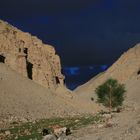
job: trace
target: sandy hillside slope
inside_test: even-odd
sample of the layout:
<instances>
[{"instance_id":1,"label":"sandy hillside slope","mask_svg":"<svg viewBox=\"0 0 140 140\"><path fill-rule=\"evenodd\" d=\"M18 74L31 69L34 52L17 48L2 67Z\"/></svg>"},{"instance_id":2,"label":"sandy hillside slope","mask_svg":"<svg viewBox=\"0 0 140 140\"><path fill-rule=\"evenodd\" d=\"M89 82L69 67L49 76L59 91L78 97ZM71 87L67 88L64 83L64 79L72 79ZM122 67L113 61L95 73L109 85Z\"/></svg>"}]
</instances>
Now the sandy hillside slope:
<instances>
[{"instance_id":1,"label":"sandy hillside slope","mask_svg":"<svg viewBox=\"0 0 140 140\"><path fill-rule=\"evenodd\" d=\"M76 110L76 108L75 107L71 105L69 101L66 101L54 92L54 93L26 78L24 78L18 74L14 71L13 71L8 67L1 63L0 64L0 117L4 117L12 115L14 116L21 117L30 118L34 119L39 118L54 116L60 116L68 114L75 114Z\"/></svg>"},{"instance_id":2,"label":"sandy hillside slope","mask_svg":"<svg viewBox=\"0 0 140 140\"><path fill-rule=\"evenodd\" d=\"M139 140L140 138L140 43L133 48L130 49L119 58L108 70L103 73L101 73L95 77L85 84L79 87L75 90L76 94L82 98L86 99L88 101L91 97L95 97L96 98L95 94L95 90L97 86L101 84L106 80L109 78L114 78L118 80L120 82L125 84L126 88L126 95L123 107L124 107L124 109L121 113L117 114L116 115L115 113L113 118L109 120L115 126L111 127L103 127L99 128L94 125L89 126L80 130L73 134L72 138L79 140L131 140Z\"/></svg>"},{"instance_id":3,"label":"sandy hillside slope","mask_svg":"<svg viewBox=\"0 0 140 140\"><path fill-rule=\"evenodd\" d=\"M137 44L137 45L130 49L121 56L113 65L104 72L99 74L83 85L79 86L75 91L78 95L84 98L88 98L89 99L93 96L95 96L95 91L96 87L103 83L104 82L109 78L113 78L118 80L120 83L124 83L125 84L133 77L139 77L140 73L140 44Z\"/></svg>"},{"instance_id":4,"label":"sandy hillside slope","mask_svg":"<svg viewBox=\"0 0 140 140\"><path fill-rule=\"evenodd\" d=\"M87 102L83 99L81 97L81 99L76 95L74 96L68 89L64 89L64 87L60 87L55 90L57 91L50 91L29 79L23 77L12 70L4 64L0 62L0 120L2 120L6 118L10 118L14 116L15 118L24 119L35 119L46 118L54 116L55 117L60 116L60 117L77 115L85 113L94 113L98 111L99 109L98 105L91 102ZM13 120L14 122L14 117Z\"/></svg>"},{"instance_id":5,"label":"sandy hillside slope","mask_svg":"<svg viewBox=\"0 0 140 140\"><path fill-rule=\"evenodd\" d=\"M70 137L77 140L139 140L140 138L140 77L134 78L134 77L127 81L126 84L126 91L127 89L124 105L124 109L121 113L117 114L114 114L112 119L108 120L114 125L111 127L98 127L94 125L91 125L87 127L81 129L77 131L71 136Z\"/></svg>"}]
</instances>

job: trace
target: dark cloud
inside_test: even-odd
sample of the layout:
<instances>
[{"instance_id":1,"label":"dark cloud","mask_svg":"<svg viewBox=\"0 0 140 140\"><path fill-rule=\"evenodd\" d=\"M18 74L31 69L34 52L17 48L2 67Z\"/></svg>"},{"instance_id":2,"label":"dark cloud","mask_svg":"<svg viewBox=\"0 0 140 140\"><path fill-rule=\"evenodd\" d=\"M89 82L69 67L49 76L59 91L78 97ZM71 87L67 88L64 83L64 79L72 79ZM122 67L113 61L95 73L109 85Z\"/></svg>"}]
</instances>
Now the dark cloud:
<instances>
[{"instance_id":1,"label":"dark cloud","mask_svg":"<svg viewBox=\"0 0 140 140\"><path fill-rule=\"evenodd\" d=\"M15 26L16 26L24 31L30 32L34 35L36 35L46 43L52 44L56 49L62 59L62 64L68 66L81 65L102 64L106 64L112 63L125 51L140 41L140 19L139 15L140 11L139 4L140 6L140 0L76 0L26 0L22 1L18 0L0 0L0 17L3 19L8 21Z\"/></svg>"},{"instance_id":2,"label":"dark cloud","mask_svg":"<svg viewBox=\"0 0 140 140\"><path fill-rule=\"evenodd\" d=\"M26 17L38 15L53 15L60 14L64 13L77 11L82 9L93 3L93 2L97 0L21 0L23 1L17 0L1 0L0 3L0 12L4 13L8 16L13 18L16 17Z\"/></svg>"}]
</instances>

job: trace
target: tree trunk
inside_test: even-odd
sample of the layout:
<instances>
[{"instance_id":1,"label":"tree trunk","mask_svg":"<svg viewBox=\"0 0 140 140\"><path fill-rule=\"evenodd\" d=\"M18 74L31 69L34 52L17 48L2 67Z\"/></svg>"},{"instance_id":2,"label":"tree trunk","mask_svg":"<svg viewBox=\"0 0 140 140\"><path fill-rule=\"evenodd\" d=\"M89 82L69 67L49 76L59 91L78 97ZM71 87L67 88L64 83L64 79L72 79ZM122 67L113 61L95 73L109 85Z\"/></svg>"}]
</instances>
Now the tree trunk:
<instances>
[{"instance_id":1,"label":"tree trunk","mask_svg":"<svg viewBox=\"0 0 140 140\"><path fill-rule=\"evenodd\" d=\"M111 113L112 109L112 94L111 96L112 92L111 86L108 87L110 87L109 96L109 113Z\"/></svg>"}]
</instances>

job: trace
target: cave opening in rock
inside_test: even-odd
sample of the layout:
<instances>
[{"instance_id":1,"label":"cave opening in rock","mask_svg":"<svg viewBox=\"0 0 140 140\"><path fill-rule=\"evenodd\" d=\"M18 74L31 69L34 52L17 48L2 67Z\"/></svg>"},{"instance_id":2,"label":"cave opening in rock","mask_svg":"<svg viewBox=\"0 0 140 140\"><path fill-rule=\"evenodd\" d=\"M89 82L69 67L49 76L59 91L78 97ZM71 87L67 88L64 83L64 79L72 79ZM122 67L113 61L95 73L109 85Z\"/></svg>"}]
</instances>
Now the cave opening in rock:
<instances>
[{"instance_id":1,"label":"cave opening in rock","mask_svg":"<svg viewBox=\"0 0 140 140\"><path fill-rule=\"evenodd\" d=\"M5 63L5 57L1 55L0 56L0 63Z\"/></svg>"},{"instance_id":2,"label":"cave opening in rock","mask_svg":"<svg viewBox=\"0 0 140 140\"><path fill-rule=\"evenodd\" d=\"M56 75L55 80L56 78L56 84L60 84L60 81L58 77Z\"/></svg>"},{"instance_id":3,"label":"cave opening in rock","mask_svg":"<svg viewBox=\"0 0 140 140\"><path fill-rule=\"evenodd\" d=\"M26 60L27 58L28 52L28 48L24 48L24 50L23 50L26 55Z\"/></svg>"},{"instance_id":4,"label":"cave opening in rock","mask_svg":"<svg viewBox=\"0 0 140 140\"><path fill-rule=\"evenodd\" d=\"M137 75L140 75L140 69L137 73Z\"/></svg>"},{"instance_id":5,"label":"cave opening in rock","mask_svg":"<svg viewBox=\"0 0 140 140\"><path fill-rule=\"evenodd\" d=\"M27 54L28 54L28 48L24 48L24 53Z\"/></svg>"},{"instance_id":6,"label":"cave opening in rock","mask_svg":"<svg viewBox=\"0 0 140 140\"><path fill-rule=\"evenodd\" d=\"M32 80L33 68L33 64L27 61L27 70L28 78Z\"/></svg>"},{"instance_id":7,"label":"cave opening in rock","mask_svg":"<svg viewBox=\"0 0 140 140\"><path fill-rule=\"evenodd\" d=\"M19 48L19 53L21 53L21 48Z\"/></svg>"}]
</instances>

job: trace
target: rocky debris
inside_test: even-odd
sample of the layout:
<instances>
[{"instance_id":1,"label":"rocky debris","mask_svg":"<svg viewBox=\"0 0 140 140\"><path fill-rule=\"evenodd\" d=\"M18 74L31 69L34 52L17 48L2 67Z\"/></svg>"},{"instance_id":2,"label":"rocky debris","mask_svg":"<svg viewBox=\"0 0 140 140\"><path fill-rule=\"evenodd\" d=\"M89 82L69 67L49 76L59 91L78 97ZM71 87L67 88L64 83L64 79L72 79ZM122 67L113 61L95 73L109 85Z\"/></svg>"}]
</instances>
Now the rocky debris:
<instances>
[{"instance_id":1,"label":"rocky debris","mask_svg":"<svg viewBox=\"0 0 140 140\"><path fill-rule=\"evenodd\" d=\"M4 132L4 130L0 132L0 140L4 140L10 138L11 134L12 135L10 131L9 130L5 130Z\"/></svg>"},{"instance_id":2,"label":"rocky debris","mask_svg":"<svg viewBox=\"0 0 140 140\"><path fill-rule=\"evenodd\" d=\"M102 117L104 117L106 119L111 119L112 118L112 114L103 114Z\"/></svg>"},{"instance_id":3,"label":"rocky debris","mask_svg":"<svg viewBox=\"0 0 140 140\"><path fill-rule=\"evenodd\" d=\"M101 114L102 120L103 121L96 123L98 124L94 124L93 127L97 129L106 128L113 127L117 126L117 122L116 124L112 119L114 115L112 114L103 114L102 116Z\"/></svg>"},{"instance_id":4,"label":"rocky debris","mask_svg":"<svg viewBox=\"0 0 140 140\"><path fill-rule=\"evenodd\" d=\"M42 140L57 140L57 137L56 136L52 134L47 134L49 135L44 136Z\"/></svg>"},{"instance_id":5,"label":"rocky debris","mask_svg":"<svg viewBox=\"0 0 140 140\"><path fill-rule=\"evenodd\" d=\"M18 139L18 135L17 137L16 135L14 139Z\"/></svg>"},{"instance_id":6,"label":"rocky debris","mask_svg":"<svg viewBox=\"0 0 140 140\"><path fill-rule=\"evenodd\" d=\"M64 127L60 127L58 128L54 128L53 130L55 135L58 137L62 134L64 134L62 133L66 134L66 129L68 128Z\"/></svg>"},{"instance_id":7,"label":"rocky debris","mask_svg":"<svg viewBox=\"0 0 140 140\"><path fill-rule=\"evenodd\" d=\"M45 136L51 133L49 131L48 129L43 129L42 131L42 135Z\"/></svg>"},{"instance_id":8,"label":"rocky debris","mask_svg":"<svg viewBox=\"0 0 140 140\"><path fill-rule=\"evenodd\" d=\"M0 140L5 140L5 134L1 133L0 134Z\"/></svg>"},{"instance_id":9,"label":"rocky debris","mask_svg":"<svg viewBox=\"0 0 140 140\"><path fill-rule=\"evenodd\" d=\"M43 129L42 133L43 137L43 139L41 140L68 140L66 136L70 135L71 133L71 132L70 128L58 126L59 125L54 125L56 126L51 126L52 132L49 131L49 129Z\"/></svg>"},{"instance_id":10,"label":"rocky debris","mask_svg":"<svg viewBox=\"0 0 140 140\"><path fill-rule=\"evenodd\" d=\"M71 133L71 129L70 128L66 128L66 133L65 131L66 136L70 135Z\"/></svg>"},{"instance_id":11,"label":"rocky debris","mask_svg":"<svg viewBox=\"0 0 140 140\"><path fill-rule=\"evenodd\" d=\"M45 44L35 36L31 36L29 33L25 33L12 26L6 22L0 20L0 62L4 63L11 68L22 75L29 78L30 79L47 88L51 89L55 89L58 85L62 85L63 87L63 83L64 77L61 72L61 65L59 56L56 54L55 50L52 46Z\"/></svg>"},{"instance_id":12,"label":"rocky debris","mask_svg":"<svg viewBox=\"0 0 140 140\"><path fill-rule=\"evenodd\" d=\"M6 132L5 130L5 135L7 135L7 136L11 134L11 132L7 130Z\"/></svg>"},{"instance_id":13,"label":"rocky debris","mask_svg":"<svg viewBox=\"0 0 140 140\"><path fill-rule=\"evenodd\" d=\"M106 122L105 126L106 128L110 127L114 127L118 125L111 120L110 120Z\"/></svg>"},{"instance_id":14,"label":"rocky debris","mask_svg":"<svg viewBox=\"0 0 140 140\"><path fill-rule=\"evenodd\" d=\"M104 124L99 124L98 123L97 128L103 128L104 126Z\"/></svg>"},{"instance_id":15,"label":"rocky debris","mask_svg":"<svg viewBox=\"0 0 140 140\"><path fill-rule=\"evenodd\" d=\"M25 123L30 122L33 120L31 119L22 117L18 117L11 115L8 114L7 117L0 116L0 128L4 128L2 129L7 128L8 128L13 125L17 125Z\"/></svg>"},{"instance_id":16,"label":"rocky debris","mask_svg":"<svg viewBox=\"0 0 140 140\"><path fill-rule=\"evenodd\" d=\"M45 136L44 136L42 140L69 140L63 132L61 135L60 134L58 138L57 136L53 134L49 134Z\"/></svg>"},{"instance_id":17,"label":"rocky debris","mask_svg":"<svg viewBox=\"0 0 140 140\"><path fill-rule=\"evenodd\" d=\"M61 133L61 134L58 138L57 140L69 140L66 138L66 134L65 133Z\"/></svg>"}]
</instances>

